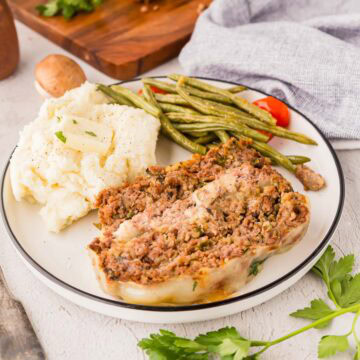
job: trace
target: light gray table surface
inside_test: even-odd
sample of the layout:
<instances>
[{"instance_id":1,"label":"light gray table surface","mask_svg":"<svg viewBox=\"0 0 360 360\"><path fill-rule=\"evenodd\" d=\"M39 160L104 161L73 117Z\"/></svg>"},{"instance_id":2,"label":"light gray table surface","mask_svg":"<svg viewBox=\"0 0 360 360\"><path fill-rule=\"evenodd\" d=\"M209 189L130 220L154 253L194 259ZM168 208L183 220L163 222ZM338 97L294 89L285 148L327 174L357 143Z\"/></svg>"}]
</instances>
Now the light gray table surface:
<instances>
[{"instance_id":1,"label":"light gray table surface","mask_svg":"<svg viewBox=\"0 0 360 360\"><path fill-rule=\"evenodd\" d=\"M75 305L55 294L32 275L14 251L2 223L0 229L0 262L12 292L22 301L45 350L49 360L96 360L100 359L113 360L134 360L146 358L136 345L138 340L161 328L172 330L182 336L194 337L200 332L205 332L229 325L236 326L244 336L259 339L275 338L306 324L301 320L290 318L289 313L308 304L311 299L318 297L326 297L325 290L318 279L309 273L293 286L278 296L263 304L239 314L208 322L162 326L128 322L96 314ZM21 61L17 72L9 78L0 82L0 168L4 167L18 139L19 130L35 117L42 101L34 88L34 67L37 62L50 53L67 53L18 22L17 25L21 51ZM360 150L337 152L344 171L346 184L346 200L342 218L333 239L333 244L338 254L354 252L360 260L360 222L359 217L360 191ZM317 343L321 336L327 333L345 333L351 325L351 315L337 320L330 330L322 331L312 330L275 347L265 354L263 359L317 359L316 352ZM114 81L77 59L84 69L90 81L109 83ZM176 59L150 72L152 74L161 75L175 71L182 71ZM351 359L350 353L338 355L335 359ZM359 271L360 265L358 260L355 267Z\"/></svg>"}]
</instances>

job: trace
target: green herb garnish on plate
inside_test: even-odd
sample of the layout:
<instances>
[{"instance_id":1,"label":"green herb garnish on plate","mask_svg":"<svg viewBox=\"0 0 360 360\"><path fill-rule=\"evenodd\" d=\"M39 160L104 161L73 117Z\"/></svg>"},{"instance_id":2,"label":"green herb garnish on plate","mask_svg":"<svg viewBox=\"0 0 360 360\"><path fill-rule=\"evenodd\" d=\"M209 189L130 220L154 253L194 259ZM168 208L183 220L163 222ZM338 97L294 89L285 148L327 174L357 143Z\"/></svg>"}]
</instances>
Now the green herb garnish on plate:
<instances>
[{"instance_id":1,"label":"green herb garnish on plate","mask_svg":"<svg viewBox=\"0 0 360 360\"><path fill-rule=\"evenodd\" d=\"M330 245L322 256L311 270L322 279L327 288L329 298L334 306L330 306L324 299L313 299L309 306L291 313L290 316L313 321L309 324L273 340L253 340L242 337L234 327L226 327L197 336L194 340L179 337L172 332L165 330L160 330L159 334L152 334L147 338L141 340L138 344L152 360L210 360L214 359L227 360L258 360L262 358L261 354L271 347L309 330L326 328L334 318L347 313L354 313L352 325L347 333L340 335L326 335L321 338L318 345L318 359L327 358L341 352L350 351L349 336L354 336L355 346L353 360L360 360L360 336L356 332L356 323L360 314L360 274L351 275L354 263L354 255L347 255L336 261L333 249Z\"/></svg>"},{"instance_id":2,"label":"green herb garnish on plate","mask_svg":"<svg viewBox=\"0 0 360 360\"><path fill-rule=\"evenodd\" d=\"M67 140L62 131L57 131L56 133L55 131L55 136L61 141L64 143L66 143L66 139Z\"/></svg>"}]
</instances>

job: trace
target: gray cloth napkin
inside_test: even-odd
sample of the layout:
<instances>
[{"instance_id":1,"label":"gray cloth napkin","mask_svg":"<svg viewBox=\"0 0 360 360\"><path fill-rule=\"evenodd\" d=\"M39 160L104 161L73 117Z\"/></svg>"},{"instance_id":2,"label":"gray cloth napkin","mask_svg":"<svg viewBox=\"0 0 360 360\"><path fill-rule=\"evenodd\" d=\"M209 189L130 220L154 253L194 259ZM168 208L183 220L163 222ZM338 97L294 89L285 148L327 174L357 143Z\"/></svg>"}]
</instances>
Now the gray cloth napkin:
<instances>
[{"instance_id":1,"label":"gray cloth napkin","mask_svg":"<svg viewBox=\"0 0 360 360\"><path fill-rule=\"evenodd\" d=\"M336 148L360 148L360 0L299 0L295 1L283 0L215 0L210 7L200 16L191 40L182 51L179 58L181 64L188 74L199 75L242 83L259 89L285 100L302 112L318 125L328 138L332 139Z\"/></svg>"}]
</instances>

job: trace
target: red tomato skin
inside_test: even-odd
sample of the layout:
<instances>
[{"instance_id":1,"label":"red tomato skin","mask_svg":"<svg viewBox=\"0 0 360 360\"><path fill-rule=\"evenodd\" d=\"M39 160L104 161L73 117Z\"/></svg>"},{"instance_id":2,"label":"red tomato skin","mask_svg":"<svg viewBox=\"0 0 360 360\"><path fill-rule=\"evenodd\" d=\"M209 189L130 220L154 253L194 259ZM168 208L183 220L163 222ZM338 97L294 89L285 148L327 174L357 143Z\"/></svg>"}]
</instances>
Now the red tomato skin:
<instances>
[{"instance_id":1,"label":"red tomato skin","mask_svg":"<svg viewBox=\"0 0 360 360\"><path fill-rule=\"evenodd\" d=\"M163 94L167 94L167 92L163 90L151 85L150 87L153 93ZM144 90L140 89L138 91L138 95L142 95L143 91Z\"/></svg>"},{"instance_id":2,"label":"red tomato skin","mask_svg":"<svg viewBox=\"0 0 360 360\"><path fill-rule=\"evenodd\" d=\"M288 127L290 123L290 113L288 108L284 103L277 99L273 97L269 96L255 101L255 102L252 103L265 110L271 113L273 117L277 120L277 125L283 127Z\"/></svg>"},{"instance_id":3,"label":"red tomato skin","mask_svg":"<svg viewBox=\"0 0 360 360\"><path fill-rule=\"evenodd\" d=\"M167 92L161 89L151 85L150 87L151 89L154 93L163 94L167 94Z\"/></svg>"}]
</instances>

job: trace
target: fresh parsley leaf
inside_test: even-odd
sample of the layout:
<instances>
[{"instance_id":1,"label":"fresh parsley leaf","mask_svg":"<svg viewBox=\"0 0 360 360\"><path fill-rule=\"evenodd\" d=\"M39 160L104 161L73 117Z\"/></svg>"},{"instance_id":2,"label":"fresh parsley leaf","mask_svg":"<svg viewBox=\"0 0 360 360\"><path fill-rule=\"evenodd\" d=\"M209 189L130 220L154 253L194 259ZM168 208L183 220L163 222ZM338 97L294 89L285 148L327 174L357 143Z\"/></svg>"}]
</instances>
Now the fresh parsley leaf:
<instances>
[{"instance_id":1,"label":"fresh parsley leaf","mask_svg":"<svg viewBox=\"0 0 360 360\"><path fill-rule=\"evenodd\" d=\"M74 119L72 120L73 124L78 124L78 122Z\"/></svg>"},{"instance_id":2,"label":"fresh parsley leaf","mask_svg":"<svg viewBox=\"0 0 360 360\"><path fill-rule=\"evenodd\" d=\"M342 294L342 290L341 283L339 280L336 279L332 281L330 285L330 288L337 302L339 303L339 300ZM328 292L328 295L330 298L329 294Z\"/></svg>"},{"instance_id":3,"label":"fresh parsley leaf","mask_svg":"<svg viewBox=\"0 0 360 360\"><path fill-rule=\"evenodd\" d=\"M353 360L360 360L360 347L357 347L357 350L354 356Z\"/></svg>"},{"instance_id":4,"label":"fresh parsley leaf","mask_svg":"<svg viewBox=\"0 0 360 360\"><path fill-rule=\"evenodd\" d=\"M198 283L199 282L195 281L193 283L192 291L195 291L196 287L197 287Z\"/></svg>"},{"instance_id":5,"label":"fresh parsley leaf","mask_svg":"<svg viewBox=\"0 0 360 360\"><path fill-rule=\"evenodd\" d=\"M297 318L300 318L313 320L317 320L322 318L333 313L333 310L321 299L315 299L311 301L311 306L297 311L290 314L290 316ZM320 325L315 328L323 328L329 325L329 321L325 323Z\"/></svg>"},{"instance_id":6,"label":"fresh parsley leaf","mask_svg":"<svg viewBox=\"0 0 360 360\"><path fill-rule=\"evenodd\" d=\"M216 331L212 331L205 334L201 334L197 337L196 337L195 341L203 345L208 346L214 345L216 346L220 344L225 338L233 339L248 340L244 338L238 333L238 332L235 327L225 327Z\"/></svg>"},{"instance_id":7,"label":"fresh parsley leaf","mask_svg":"<svg viewBox=\"0 0 360 360\"><path fill-rule=\"evenodd\" d=\"M360 302L360 273L358 274L357 274L353 277L348 277L344 280L343 281L343 287L341 296L339 299L339 303L341 307L347 307L349 306Z\"/></svg>"},{"instance_id":8,"label":"fresh parsley leaf","mask_svg":"<svg viewBox=\"0 0 360 360\"><path fill-rule=\"evenodd\" d=\"M240 360L244 359L248 354L248 353L250 346L250 342L245 340L235 339L231 339L227 338L222 341L220 345L217 346L215 353L217 353L222 359L226 356L230 356L230 355L234 356L233 359Z\"/></svg>"},{"instance_id":9,"label":"fresh parsley leaf","mask_svg":"<svg viewBox=\"0 0 360 360\"><path fill-rule=\"evenodd\" d=\"M175 340L174 344L179 347L182 348L186 349L189 351L193 352L202 351L206 350L206 347L194 341L187 339L183 338L179 338Z\"/></svg>"},{"instance_id":10,"label":"fresh parsley leaf","mask_svg":"<svg viewBox=\"0 0 360 360\"><path fill-rule=\"evenodd\" d=\"M302 318L320 322L317 328L321 328L329 324L326 316L335 317L352 312L357 312L351 331L346 335L340 336L330 335L322 337L318 347L318 358L325 358L340 352L346 351L349 347L348 338L350 334L354 335L357 346L354 360L360 360L360 342L355 332L355 325L360 313L360 273L353 276L350 274L354 264L354 255L345 256L336 261L334 250L329 246L313 268L314 272L324 280L328 289L329 298L335 303L337 308L334 310L329 307L323 299L314 299L308 307L298 310L290 315L296 318ZM227 360L259 360L262 353L270 347L316 326L313 323L286 335L281 338L267 341L249 340L241 336L234 327L227 327L200 335L194 340L178 337L172 332L165 330L160 330L160 334L151 334L149 338L140 341L139 345L147 354L151 360L208 360L212 359ZM257 261L252 264L251 272L256 275L258 271L258 267L263 261ZM252 355L248 355L250 347L262 347L261 350Z\"/></svg>"},{"instance_id":11,"label":"fresh parsley leaf","mask_svg":"<svg viewBox=\"0 0 360 360\"><path fill-rule=\"evenodd\" d=\"M42 15L47 17L51 17L57 15L58 12L60 11L59 2L58 0L52 0L45 4L41 4L37 6L36 5L36 10Z\"/></svg>"},{"instance_id":12,"label":"fresh parsley leaf","mask_svg":"<svg viewBox=\"0 0 360 360\"><path fill-rule=\"evenodd\" d=\"M96 137L97 136L94 132L90 131L85 131L85 133L91 136Z\"/></svg>"},{"instance_id":13,"label":"fresh parsley leaf","mask_svg":"<svg viewBox=\"0 0 360 360\"><path fill-rule=\"evenodd\" d=\"M39 14L47 17L51 17L57 15L62 14L65 19L69 19L79 12L83 11L88 12L92 11L98 6L102 3L102 0L51 0L46 3L36 6L36 10L40 13Z\"/></svg>"},{"instance_id":14,"label":"fresh parsley leaf","mask_svg":"<svg viewBox=\"0 0 360 360\"><path fill-rule=\"evenodd\" d=\"M66 143L66 139L67 140L62 131L57 131L56 133L55 131L55 136L61 141L64 143Z\"/></svg>"},{"instance_id":15,"label":"fresh parsley leaf","mask_svg":"<svg viewBox=\"0 0 360 360\"><path fill-rule=\"evenodd\" d=\"M348 255L341 258L337 261L334 260L335 256L333 248L330 245L313 268L312 271L323 279L328 289L328 296L337 306L347 306L355 303L360 300L360 295L356 297L355 293L360 289L360 282L355 281L355 282L351 284L351 277L349 274L352 270L354 263L354 255ZM351 286L350 294L347 289Z\"/></svg>"},{"instance_id":16,"label":"fresh parsley leaf","mask_svg":"<svg viewBox=\"0 0 360 360\"><path fill-rule=\"evenodd\" d=\"M318 348L318 357L321 358L325 358L334 355L338 352L342 352L346 351L349 347L348 339L347 336L337 336L331 335L329 336L325 336L320 340Z\"/></svg>"},{"instance_id":17,"label":"fresh parsley leaf","mask_svg":"<svg viewBox=\"0 0 360 360\"><path fill-rule=\"evenodd\" d=\"M335 254L333 249L330 245L325 251L324 253L312 269L313 272L319 276L323 278L327 285L330 281L329 276L329 271L332 263L335 257Z\"/></svg>"},{"instance_id":18,"label":"fresh parsley leaf","mask_svg":"<svg viewBox=\"0 0 360 360\"><path fill-rule=\"evenodd\" d=\"M341 281L345 276L346 275L352 271L354 263L354 256L353 254L342 257L338 260L340 261L333 261L330 266L329 271L329 275L330 281L337 280Z\"/></svg>"},{"instance_id":19,"label":"fresh parsley leaf","mask_svg":"<svg viewBox=\"0 0 360 360\"><path fill-rule=\"evenodd\" d=\"M64 1L62 8L62 13L63 17L67 20L71 19L75 14L76 12L76 8L74 6L67 4Z\"/></svg>"},{"instance_id":20,"label":"fresh parsley leaf","mask_svg":"<svg viewBox=\"0 0 360 360\"><path fill-rule=\"evenodd\" d=\"M178 337L172 332L165 330L160 330L160 334L151 334L149 338L141 340L138 344L146 353L149 357L150 360L208 360L208 352L206 351L206 347L193 341L184 338Z\"/></svg>"}]
</instances>

